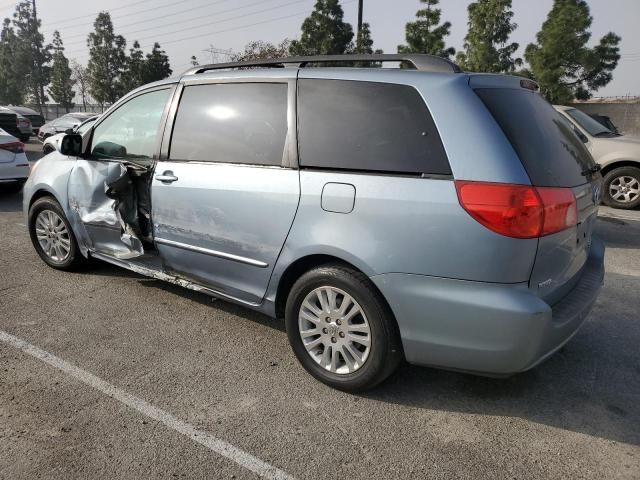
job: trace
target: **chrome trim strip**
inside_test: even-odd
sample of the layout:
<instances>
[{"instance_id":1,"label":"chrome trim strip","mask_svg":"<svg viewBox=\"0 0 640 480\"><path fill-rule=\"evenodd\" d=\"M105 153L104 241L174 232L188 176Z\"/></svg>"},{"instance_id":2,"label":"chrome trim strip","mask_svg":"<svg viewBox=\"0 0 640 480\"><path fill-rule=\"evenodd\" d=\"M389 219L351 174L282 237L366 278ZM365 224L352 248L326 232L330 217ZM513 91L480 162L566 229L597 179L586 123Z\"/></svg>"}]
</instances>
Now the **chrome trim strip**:
<instances>
[{"instance_id":1,"label":"chrome trim strip","mask_svg":"<svg viewBox=\"0 0 640 480\"><path fill-rule=\"evenodd\" d=\"M249 258L218 251L196 246L161 238L155 237L155 241L156 243L208 255L217 257L262 268L268 267L267 263Z\"/></svg>"}]
</instances>

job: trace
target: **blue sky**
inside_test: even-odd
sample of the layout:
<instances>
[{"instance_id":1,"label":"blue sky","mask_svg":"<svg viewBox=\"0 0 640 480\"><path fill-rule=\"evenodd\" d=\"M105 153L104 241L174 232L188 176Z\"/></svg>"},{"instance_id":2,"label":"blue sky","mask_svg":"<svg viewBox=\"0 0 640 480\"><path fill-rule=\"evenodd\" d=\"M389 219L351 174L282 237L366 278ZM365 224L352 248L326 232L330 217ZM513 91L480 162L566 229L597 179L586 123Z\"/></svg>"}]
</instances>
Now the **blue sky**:
<instances>
[{"instance_id":1,"label":"blue sky","mask_svg":"<svg viewBox=\"0 0 640 480\"><path fill-rule=\"evenodd\" d=\"M81 63L86 63L88 56L85 40L98 10L111 11L116 32L125 36L130 44L137 38L146 51L157 39L169 54L172 67L177 72L187 69L190 55L196 55L201 62L210 61L210 54L202 51L212 45L218 49L239 51L248 41L261 40L277 42L286 37L294 38L299 35L301 22L313 8L314 0L103 0L97 1L75 0L37 0L38 13L42 20L44 32L49 42L54 29L60 30L69 57L75 58ZM640 19L640 0L588 0L594 20L592 30L593 43L606 32L613 31L622 36L622 61L614 73L614 80L595 95L640 95L640 36L638 24ZM404 42L404 24L413 18L419 6L418 0L364 0L364 19L371 24L375 47L390 53L395 52L398 44ZM513 0L514 20L520 26L511 38L521 45L520 55L528 43L535 41L535 34L540 28L552 4L552 0ZM460 50L466 30L468 0L441 0L443 18L453 23L449 44ZM342 0L346 20L355 25L357 14L357 0ZM14 3L0 0L0 15L11 15Z\"/></svg>"}]
</instances>

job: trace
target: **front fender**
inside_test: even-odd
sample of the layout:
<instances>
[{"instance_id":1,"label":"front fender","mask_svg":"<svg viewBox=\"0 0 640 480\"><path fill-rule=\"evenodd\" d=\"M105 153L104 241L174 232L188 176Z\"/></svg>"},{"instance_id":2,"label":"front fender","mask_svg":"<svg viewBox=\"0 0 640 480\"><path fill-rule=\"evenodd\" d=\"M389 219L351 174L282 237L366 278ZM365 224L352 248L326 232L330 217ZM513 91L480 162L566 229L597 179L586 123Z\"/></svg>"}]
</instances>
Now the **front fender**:
<instances>
[{"instance_id":1,"label":"front fender","mask_svg":"<svg viewBox=\"0 0 640 480\"><path fill-rule=\"evenodd\" d=\"M77 222L77 216L71 211L68 199L68 187L69 179L77 160L73 157L65 156L56 151L40 159L32 168L31 174L24 186L23 193L23 209L25 220L28 220L28 215L29 209L35 198L42 196L43 193L54 197L61 207L72 228L74 234L78 239L81 231ZM79 246L82 253L86 256L86 247L79 242Z\"/></svg>"}]
</instances>

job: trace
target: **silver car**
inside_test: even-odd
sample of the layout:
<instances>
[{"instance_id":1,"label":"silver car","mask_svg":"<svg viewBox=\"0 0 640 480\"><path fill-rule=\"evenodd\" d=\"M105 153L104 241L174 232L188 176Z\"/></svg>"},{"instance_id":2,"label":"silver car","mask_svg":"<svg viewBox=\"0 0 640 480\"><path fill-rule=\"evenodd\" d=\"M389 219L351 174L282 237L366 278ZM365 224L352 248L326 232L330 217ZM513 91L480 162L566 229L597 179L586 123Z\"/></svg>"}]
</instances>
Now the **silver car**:
<instances>
[{"instance_id":1,"label":"silver car","mask_svg":"<svg viewBox=\"0 0 640 480\"><path fill-rule=\"evenodd\" d=\"M8 108L28 119L31 123L32 130L32 134L37 135L40 127L45 123L44 117L39 113L32 109L27 107L13 106L8 106Z\"/></svg>"},{"instance_id":2,"label":"silver car","mask_svg":"<svg viewBox=\"0 0 640 480\"><path fill-rule=\"evenodd\" d=\"M15 115L15 123L12 125L2 122L0 125L5 131L18 138L22 142L28 142L32 133L32 125L30 119L15 111L14 107L0 107L0 114L10 113Z\"/></svg>"},{"instance_id":3,"label":"silver car","mask_svg":"<svg viewBox=\"0 0 640 480\"><path fill-rule=\"evenodd\" d=\"M94 113L80 112L76 112L72 113L66 114L41 126L38 133L38 137L42 142L53 135L61 133L67 133L88 119L97 117L98 115Z\"/></svg>"},{"instance_id":4,"label":"silver car","mask_svg":"<svg viewBox=\"0 0 640 480\"><path fill-rule=\"evenodd\" d=\"M43 141L42 150L45 155L50 153L56 150L59 150L60 142L64 137L67 133L58 133L53 135L49 136ZM98 117L94 116L77 125L71 129L72 133L76 133L82 135L91 128L93 124Z\"/></svg>"},{"instance_id":5,"label":"silver car","mask_svg":"<svg viewBox=\"0 0 640 480\"><path fill-rule=\"evenodd\" d=\"M140 87L115 104L86 133L65 135L59 149L37 163L24 189L24 208L33 245L44 262L55 268L72 271L91 257L254 309L284 320L293 352L311 375L331 386L350 392L370 388L388 377L404 358L410 363L501 377L533 368L564 345L586 319L603 282L603 243L593 236L602 179L586 147L562 118L537 92L537 84L514 76L467 74L443 58L419 55L334 56L304 57L195 67L181 76ZM415 68L336 68L339 63L401 61Z\"/></svg>"}]
</instances>

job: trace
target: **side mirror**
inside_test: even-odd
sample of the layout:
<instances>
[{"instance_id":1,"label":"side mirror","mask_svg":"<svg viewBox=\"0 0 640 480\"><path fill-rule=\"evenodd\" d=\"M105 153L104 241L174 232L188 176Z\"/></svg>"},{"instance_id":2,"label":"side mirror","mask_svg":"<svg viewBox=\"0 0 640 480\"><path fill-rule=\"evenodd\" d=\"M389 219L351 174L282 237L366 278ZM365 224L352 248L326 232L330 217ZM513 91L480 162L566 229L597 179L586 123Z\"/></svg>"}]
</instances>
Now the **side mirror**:
<instances>
[{"instance_id":1,"label":"side mirror","mask_svg":"<svg viewBox=\"0 0 640 480\"><path fill-rule=\"evenodd\" d=\"M64 133L69 134L70 134L74 133L74 129L73 128L70 128L66 129Z\"/></svg>"},{"instance_id":2,"label":"side mirror","mask_svg":"<svg viewBox=\"0 0 640 480\"><path fill-rule=\"evenodd\" d=\"M67 156L73 156L78 157L82 155L82 136L78 134L66 134L62 139L60 145L60 153Z\"/></svg>"}]
</instances>

